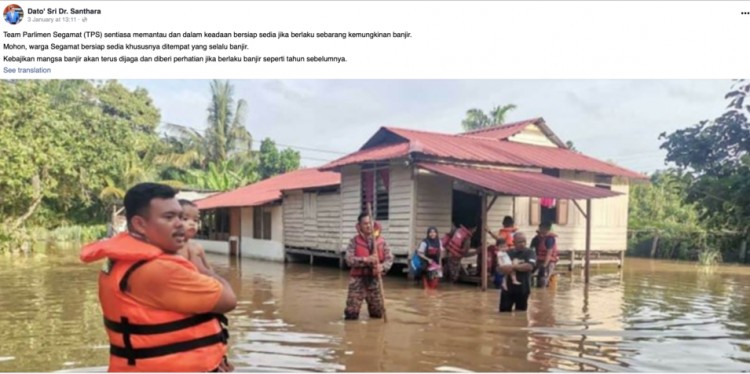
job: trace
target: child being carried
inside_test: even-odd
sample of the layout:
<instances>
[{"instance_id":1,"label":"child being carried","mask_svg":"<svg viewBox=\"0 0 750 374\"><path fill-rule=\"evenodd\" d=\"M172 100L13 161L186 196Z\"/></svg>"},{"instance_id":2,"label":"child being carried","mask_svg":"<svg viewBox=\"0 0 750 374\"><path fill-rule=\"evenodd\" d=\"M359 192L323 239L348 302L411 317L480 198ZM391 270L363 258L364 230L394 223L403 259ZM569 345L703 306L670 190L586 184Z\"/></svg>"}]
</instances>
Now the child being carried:
<instances>
[{"instance_id":1,"label":"child being carried","mask_svg":"<svg viewBox=\"0 0 750 374\"><path fill-rule=\"evenodd\" d=\"M518 259L511 259L508 253L509 249L506 242L504 238L499 238L497 241L498 253L497 251L498 267L514 265L518 264ZM517 279L515 270L510 275L511 280L514 285L519 285L521 284ZM502 286L503 290L507 291L507 276L503 277Z\"/></svg>"},{"instance_id":2,"label":"child being carried","mask_svg":"<svg viewBox=\"0 0 750 374\"><path fill-rule=\"evenodd\" d=\"M179 202L183 209L182 220L185 226L185 244L178 252L178 254L189 260L199 269L204 268L202 269L213 271L212 267L208 263L204 249L199 244L192 241L192 239L196 236L200 223L200 214L199 210L195 204L188 200L181 199Z\"/></svg>"}]
</instances>

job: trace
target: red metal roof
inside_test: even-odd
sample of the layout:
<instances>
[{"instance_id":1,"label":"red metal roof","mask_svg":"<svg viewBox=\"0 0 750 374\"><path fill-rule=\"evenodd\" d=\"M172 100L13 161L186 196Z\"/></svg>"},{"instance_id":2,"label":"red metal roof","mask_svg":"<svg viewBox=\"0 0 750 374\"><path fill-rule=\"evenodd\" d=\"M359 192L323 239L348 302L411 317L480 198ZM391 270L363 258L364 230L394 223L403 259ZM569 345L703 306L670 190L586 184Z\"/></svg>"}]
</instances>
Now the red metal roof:
<instances>
[{"instance_id":1,"label":"red metal roof","mask_svg":"<svg viewBox=\"0 0 750 374\"><path fill-rule=\"evenodd\" d=\"M646 176L606 162L601 161L567 149L532 145L490 138L460 135L442 134L438 133L389 127L381 129L376 136L383 138L382 132L387 132L404 141L386 146L364 149L327 164L321 169L328 170L350 164L404 157L411 153L421 154L441 159L525 167L551 168L564 170L583 171L645 180Z\"/></svg>"},{"instance_id":2,"label":"red metal roof","mask_svg":"<svg viewBox=\"0 0 750 374\"><path fill-rule=\"evenodd\" d=\"M230 191L212 196L195 202L200 210L227 207L258 206L275 201L282 197L282 190L322 187L340 185L340 174L336 172L322 171L318 169L309 168L290 172L280 175L243 187Z\"/></svg>"},{"instance_id":3,"label":"red metal roof","mask_svg":"<svg viewBox=\"0 0 750 374\"><path fill-rule=\"evenodd\" d=\"M370 148L347 155L331 162L320 168L323 170L329 170L341 166L366 162L386 160L406 156L410 151L410 142L403 142L400 143Z\"/></svg>"},{"instance_id":4,"label":"red metal roof","mask_svg":"<svg viewBox=\"0 0 750 374\"><path fill-rule=\"evenodd\" d=\"M484 137L498 139L506 139L522 131L527 126L535 123L541 120L541 118L533 118L535 119L530 119L487 128L470 131L458 134L462 136L469 136Z\"/></svg>"},{"instance_id":5,"label":"red metal roof","mask_svg":"<svg viewBox=\"0 0 750 374\"><path fill-rule=\"evenodd\" d=\"M594 199L618 196L620 193L600 188L588 186L571 181L545 175L540 173L463 167L442 164L418 163L418 167L460 180L504 195L554 198L563 199Z\"/></svg>"}]
</instances>

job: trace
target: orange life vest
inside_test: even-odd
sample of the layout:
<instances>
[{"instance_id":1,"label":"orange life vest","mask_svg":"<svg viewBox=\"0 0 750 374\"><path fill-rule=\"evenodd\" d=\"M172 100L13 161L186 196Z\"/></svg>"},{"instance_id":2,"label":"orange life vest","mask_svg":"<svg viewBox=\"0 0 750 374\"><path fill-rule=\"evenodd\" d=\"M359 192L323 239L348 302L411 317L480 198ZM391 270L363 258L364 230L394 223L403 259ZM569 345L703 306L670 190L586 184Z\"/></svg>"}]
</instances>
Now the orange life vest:
<instances>
[{"instance_id":1,"label":"orange life vest","mask_svg":"<svg viewBox=\"0 0 750 374\"><path fill-rule=\"evenodd\" d=\"M355 257L368 257L371 255L370 251L369 240L361 235L358 235L354 238L355 242ZM352 267L350 271L350 276L356 277L373 276L372 267ZM382 237L378 236L375 240L379 261L382 264L385 260L385 252L384 248L385 242Z\"/></svg>"},{"instance_id":2,"label":"orange life vest","mask_svg":"<svg viewBox=\"0 0 750 374\"><path fill-rule=\"evenodd\" d=\"M537 233L537 245L536 251L537 259L540 263L545 261L547 255L547 251L551 251L551 261L556 263L559 259L559 256L556 239L553 248L547 248L546 243L546 238L556 238L557 236L551 232L546 235L542 235Z\"/></svg>"},{"instance_id":3,"label":"orange life vest","mask_svg":"<svg viewBox=\"0 0 750 374\"><path fill-rule=\"evenodd\" d=\"M226 317L216 314L187 314L157 309L140 304L128 294L128 278L139 267L150 261L171 261L192 270L198 271L192 263L180 256L165 254L161 249L137 239L126 233L121 233L110 239L89 244L82 249L80 259L87 263L106 258L107 263L99 276L99 297L110 344L109 372L205 372L213 370L219 366L227 352L228 333L222 324L226 324Z\"/></svg>"},{"instance_id":4,"label":"orange life vest","mask_svg":"<svg viewBox=\"0 0 750 374\"><path fill-rule=\"evenodd\" d=\"M517 228L513 227L509 228L501 228L499 231L499 237L504 238L508 247L513 247L514 245L514 238L513 240L514 235L517 230Z\"/></svg>"},{"instance_id":5,"label":"orange life vest","mask_svg":"<svg viewBox=\"0 0 750 374\"><path fill-rule=\"evenodd\" d=\"M451 257L458 258L463 258L464 256L463 243L472 235L471 231L463 226L460 226L453 234L452 236L447 234L443 240L443 245L448 251Z\"/></svg>"}]
</instances>

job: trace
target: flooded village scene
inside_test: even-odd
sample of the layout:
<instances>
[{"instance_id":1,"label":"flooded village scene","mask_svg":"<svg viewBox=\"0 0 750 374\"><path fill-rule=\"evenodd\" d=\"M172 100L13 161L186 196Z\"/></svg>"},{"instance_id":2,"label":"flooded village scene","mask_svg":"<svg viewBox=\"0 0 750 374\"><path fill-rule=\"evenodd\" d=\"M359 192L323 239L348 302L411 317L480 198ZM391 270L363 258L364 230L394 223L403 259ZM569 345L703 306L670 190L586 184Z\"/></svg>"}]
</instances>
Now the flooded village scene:
<instances>
[{"instance_id":1,"label":"flooded village scene","mask_svg":"<svg viewBox=\"0 0 750 374\"><path fill-rule=\"evenodd\" d=\"M750 370L750 126L750 81L564 80L363 80L149 80L144 81L0 80L0 372L208 371L267 372L558 372L581 371L634 372L746 372Z\"/></svg>"}]
</instances>

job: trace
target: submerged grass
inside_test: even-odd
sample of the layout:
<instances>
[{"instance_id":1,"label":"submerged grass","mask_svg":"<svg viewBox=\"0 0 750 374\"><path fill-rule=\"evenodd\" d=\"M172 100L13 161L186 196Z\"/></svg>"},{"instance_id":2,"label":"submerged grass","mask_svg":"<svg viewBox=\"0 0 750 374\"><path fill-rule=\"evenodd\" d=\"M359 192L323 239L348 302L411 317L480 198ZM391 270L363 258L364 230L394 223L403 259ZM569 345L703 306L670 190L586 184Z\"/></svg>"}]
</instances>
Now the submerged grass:
<instances>
[{"instance_id":1,"label":"submerged grass","mask_svg":"<svg viewBox=\"0 0 750 374\"><path fill-rule=\"evenodd\" d=\"M700 266L707 267L712 267L717 265L722 262L722 256L720 251L716 249L707 249L698 254L698 262Z\"/></svg>"},{"instance_id":2,"label":"submerged grass","mask_svg":"<svg viewBox=\"0 0 750 374\"><path fill-rule=\"evenodd\" d=\"M96 225L84 226L77 225L73 226L62 226L51 230L42 227L22 228L12 231L0 228L0 252L28 252L36 248L35 244L44 244L44 247L51 246L59 248L74 248L84 243L90 242L103 237L107 235L107 229L106 225Z\"/></svg>"}]
</instances>

